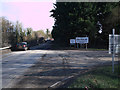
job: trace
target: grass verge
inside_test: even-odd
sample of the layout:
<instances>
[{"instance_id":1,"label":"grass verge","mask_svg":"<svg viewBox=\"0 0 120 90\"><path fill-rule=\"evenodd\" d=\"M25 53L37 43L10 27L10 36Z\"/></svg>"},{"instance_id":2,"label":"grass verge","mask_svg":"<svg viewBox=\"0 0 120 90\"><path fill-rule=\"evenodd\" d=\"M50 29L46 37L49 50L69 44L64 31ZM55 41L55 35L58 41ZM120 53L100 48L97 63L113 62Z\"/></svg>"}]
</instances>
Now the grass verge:
<instances>
[{"instance_id":1,"label":"grass verge","mask_svg":"<svg viewBox=\"0 0 120 90\"><path fill-rule=\"evenodd\" d=\"M92 48L88 48L88 50L92 50L95 51L93 50L98 51L106 51L108 49L102 49Z\"/></svg>"},{"instance_id":2,"label":"grass verge","mask_svg":"<svg viewBox=\"0 0 120 90\"><path fill-rule=\"evenodd\" d=\"M67 46L62 45L64 44L54 43L53 41L53 44L51 48L54 50L85 50L87 49L84 47L85 48L81 47L83 48L79 48L72 46L73 47ZM92 48L88 48L87 50L92 51L106 51L108 49L102 49Z\"/></svg>"},{"instance_id":3,"label":"grass verge","mask_svg":"<svg viewBox=\"0 0 120 90\"><path fill-rule=\"evenodd\" d=\"M116 72L112 73L112 66L108 66L100 67L95 70L88 72L83 75L82 75L75 80L74 81L70 86L67 87L70 88L86 88L84 87L89 88L118 88L120 85L120 66L116 65L115 66L115 71Z\"/></svg>"}]
</instances>

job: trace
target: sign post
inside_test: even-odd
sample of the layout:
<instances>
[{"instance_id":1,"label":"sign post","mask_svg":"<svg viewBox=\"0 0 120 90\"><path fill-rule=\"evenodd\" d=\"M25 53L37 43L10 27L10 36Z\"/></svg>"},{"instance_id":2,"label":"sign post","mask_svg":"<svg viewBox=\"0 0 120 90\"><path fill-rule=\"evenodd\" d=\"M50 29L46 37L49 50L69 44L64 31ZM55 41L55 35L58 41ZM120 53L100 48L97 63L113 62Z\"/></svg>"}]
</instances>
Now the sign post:
<instances>
[{"instance_id":1,"label":"sign post","mask_svg":"<svg viewBox=\"0 0 120 90\"><path fill-rule=\"evenodd\" d=\"M113 47L112 60L112 71L114 74L114 65L115 53L115 38L114 33L115 35L115 29L113 29L113 41L112 39L113 43Z\"/></svg>"},{"instance_id":2,"label":"sign post","mask_svg":"<svg viewBox=\"0 0 120 90\"><path fill-rule=\"evenodd\" d=\"M86 51L87 49L87 42L86 44ZM87 35L86 36L87 38Z\"/></svg>"},{"instance_id":3,"label":"sign post","mask_svg":"<svg viewBox=\"0 0 120 90\"><path fill-rule=\"evenodd\" d=\"M86 51L87 49L87 42L86 44Z\"/></svg>"},{"instance_id":4,"label":"sign post","mask_svg":"<svg viewBox=\"0 0 120 90\"><path fill-rule=\"evenodd\" d=\"M87 36L85 37L76 37L77 48L78 48L78 44L81 44L79 45L85 44L87 50L88 37Z\"/></svg>"},{"instance_id":5,"label":"sign post","mask_svg":"<svg viewBox=\"0 0 120 90\"><path fill-rule=\"evenodd\" d=\"M70 48L72 44L73 45L74 45L75 48L75 43L76 43L75 39L70 39Z\"/></svg>"},{"instance_id":6,"label":"sign post","mask_svg":"<svg viewBox=\"0 0 120 90\"><path fill-rule=\"evenodd\" d=\"M115 34L115 29L112 30L113 33L109 35L109 54L112 54L112 71L114 74L114 66L115 54L120 54L120 35Z\"/></svg>"},{"instance_id":7,"label":"sign post","mask_svg":"<svg viewBox=\"0 0 120 90\"><path fill-rule=\"evenodd\" d=\"M79 48L78 43L77 44L77 48Z\"/></svg>"}]
</instances>

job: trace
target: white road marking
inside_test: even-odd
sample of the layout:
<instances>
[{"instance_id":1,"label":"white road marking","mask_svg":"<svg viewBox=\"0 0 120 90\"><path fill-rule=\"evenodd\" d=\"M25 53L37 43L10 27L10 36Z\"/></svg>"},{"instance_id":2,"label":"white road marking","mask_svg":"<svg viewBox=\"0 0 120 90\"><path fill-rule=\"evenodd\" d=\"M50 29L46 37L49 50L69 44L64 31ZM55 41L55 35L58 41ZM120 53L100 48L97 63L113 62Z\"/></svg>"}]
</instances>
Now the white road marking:
<instances>
[{"instance_id":1,"label":"white road marking","mask_svg":"<svg viewBox=\"0 0 120 90\"><path fill-rule=\"evenodd\" d=\"M54 87L64 81L74 77L75 76L70 76L66 78L65 78L60 81L57 82L50 86L51 88Z\"/></svg>"}]
</instances>

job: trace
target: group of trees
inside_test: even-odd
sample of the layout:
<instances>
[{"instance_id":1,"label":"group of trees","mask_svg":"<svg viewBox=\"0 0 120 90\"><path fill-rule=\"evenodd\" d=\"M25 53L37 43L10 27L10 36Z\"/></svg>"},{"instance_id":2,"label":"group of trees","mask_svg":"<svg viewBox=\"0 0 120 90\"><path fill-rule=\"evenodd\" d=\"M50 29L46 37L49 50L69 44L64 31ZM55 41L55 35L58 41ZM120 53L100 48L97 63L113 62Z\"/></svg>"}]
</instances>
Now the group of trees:
<instances>
[{"instance_id":1,"label":"group of trees","mask_svg":"<svg viewBox=\"0 0 120 90\"><path fill-rule=\"evenodd\" d=\"M6 17L0 17L0 22L1 26L0 30L1 28L0 32L1 30L1 41L2 39L1 43L2 42L0 46L0 47L7 46L14 41L14 40L13 36L14 38L13 34L14 30L13 32L14 28L13 24L8 20L4 18ZM10 39L11 37L11 41Z\"/></svg>"},{"instance_id":2,"label":"group of trees","mask_svg":"<svg viewBox=\"0 0 120 90\"><path fill-rule=\"evenodd\" d=\"M31 45L35 45L41 43L42 43L42 40L43 42L45 37L46 39L48 35L43 30L33 31L32 28L25 28L21 25L23 24L18 21L15 22L17 23L13 23L5 18L6 17L0 17L0 21L2 28L1 27L2 31L1 29L2 33L1 31L2 35L2 43L1 47L3 47L16 44L17 43L26 41L27 42ZM48 32L50 31L48 30L47 30Z\"/></svg>"},{"instance_id":3,"label":"group of trees","mask_svg":"<svg viewBox=\"0 0 120 90\"><path fill-rule=\"evenodd\" d=\"M120 5L119 3L110 2L112 3L104 2L100 2L102 3L96 2L56 2L56 4L54 4L54 8L55 9L51 10L51 18L52 16L55 20L55 23L53 27L52 36L56 42L65 43L63 44L67 45L69 44L69 40L76 37L83 37L88 36L89 38L89 46L92 47L102 47L107 48L109 39L109 35L112 31L112 28L114 28L116 29L116 33L120 33L120 23L118 22L120 19L119 14L120 16L120 9L119 11ZM98 31L102 28L102 31L101 35ZM98 23L99 21L99 25ZM102 26L99 26L100 25Z\"/></svg>"}]
</instances>

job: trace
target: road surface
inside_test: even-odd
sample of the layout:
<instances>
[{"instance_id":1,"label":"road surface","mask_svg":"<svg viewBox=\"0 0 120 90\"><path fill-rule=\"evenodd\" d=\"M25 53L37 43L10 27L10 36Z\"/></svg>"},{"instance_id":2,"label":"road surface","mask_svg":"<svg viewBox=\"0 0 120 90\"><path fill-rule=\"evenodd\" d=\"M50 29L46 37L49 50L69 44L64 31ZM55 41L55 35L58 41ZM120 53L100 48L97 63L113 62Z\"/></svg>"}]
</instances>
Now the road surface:
<instances>
[{"instance_id":1,"label":"road surface","mask_svg":"<svg viewBox=\"0 0 120 90\"><path fill-rule=\"evenodd\" d=\"M45 88L52 87L54 88L57 83L77 74L78 73L82 72L89 69L94 66L101 65L107 63L111 63L112 59L111 60L111 55L108 54L108 51L94 51L76 50L49 50L51 45L51 43L48 43L41 45L31 48L31 50L25 51L18 51L3 55L2 62L2 87L5 88ZM117 57L116 60L117 62Z\"/></svg>"}]
</instances>

